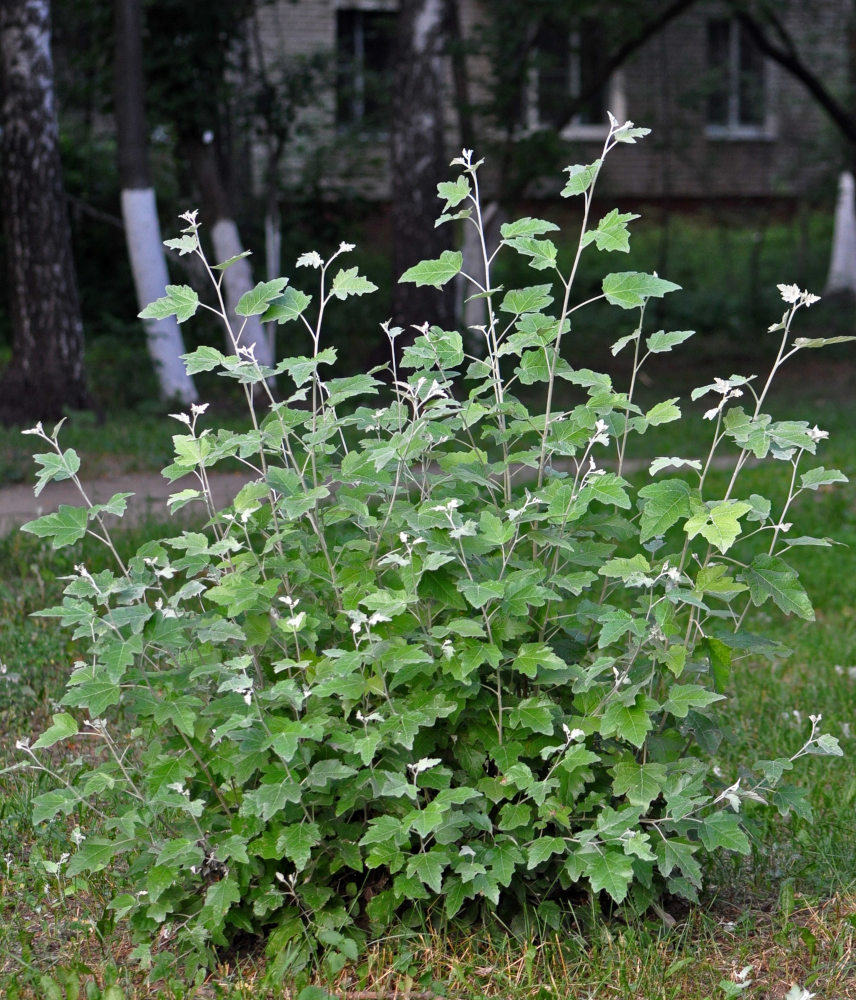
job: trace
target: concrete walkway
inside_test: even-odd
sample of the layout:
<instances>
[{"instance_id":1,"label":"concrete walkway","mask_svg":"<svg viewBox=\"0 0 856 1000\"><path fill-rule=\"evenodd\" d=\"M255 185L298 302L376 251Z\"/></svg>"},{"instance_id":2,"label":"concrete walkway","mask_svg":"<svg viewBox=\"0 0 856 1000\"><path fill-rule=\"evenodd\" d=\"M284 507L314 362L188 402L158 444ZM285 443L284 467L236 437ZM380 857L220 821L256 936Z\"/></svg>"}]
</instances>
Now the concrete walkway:
<instances>
[{"instance_id":1,"label":"concrete walkway","mask_svg":"<svg viewBox=\"0 0 856 1000\"><path fill-rule=\"evenodd\" d=\"M167 497L182 490L198 486L195 478L191 476L171 483L158 472L132 473L82 482L92 503L103 503L116 493L129 492L135 494L128 502L128 508L124 518L139 521L155 514L163 521L170 517L166 502ZM6 534L23 523L57 510L60 505L83 506L82 498L72 481L50 482L38 497L34 497L34 483L24 483L0 488L0 535ZM210 480L213 496L218 507L228 505L247 480L247 475L240 473L211 473ZM183 508L183 512L203 511L202 506L197 501Z\"/></svg>"}]
</instances>

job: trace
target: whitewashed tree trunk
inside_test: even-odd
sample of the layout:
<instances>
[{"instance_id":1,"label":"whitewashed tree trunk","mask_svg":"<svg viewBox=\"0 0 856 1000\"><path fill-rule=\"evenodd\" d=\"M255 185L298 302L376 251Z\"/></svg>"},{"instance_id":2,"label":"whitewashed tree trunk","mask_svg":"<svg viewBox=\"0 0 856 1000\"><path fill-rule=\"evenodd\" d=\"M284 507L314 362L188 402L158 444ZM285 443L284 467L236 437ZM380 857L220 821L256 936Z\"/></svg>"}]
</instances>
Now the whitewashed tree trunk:
<instances>
[{"instance_id":1,"label":"whitewashed tree trunk","mask_svg":"<svg viewBox=\"0 0 856 1000\"><path fill-rule=\"evenodd\" d=\"M139 0L115 0L114 98L116 122L118 171L121 188L121 204L130 261L140 310L162 295L169 279L148 162L148 139L145 118L142 55L142 14ZM164 320L144 322L147 346L159 383L161 396L188 405L198 398L193 381L187 374L181 355L185 352L182 334L174 316Z\"/></svg>"},{"instance_id":2,"label":"whitewashed tree trunk","mask_svg":"<svg viewBox=\"0 0 856 1000\"><path fill-rule=\"evenodd\" d=\"M124 189L121 194L121 205L127 245L138 303L141 309L163 295L169 279L163 248L154 189ZM161 394L164 399L176 399L186 406L198 398L193 381L188 375L181 357L184 352L183 338L175 316L166 319L143 321L146 334L147 348L158 378Z\"/></svg>"},{"instance_id":3,"label":"whitewashed tree trunk","mask_svg":"<svg viewBox=\"0 0 856 1000\"><path fill-rule=\"evenodd\" d=\"M845 293L856 296L856 216L854 206L854 178L851 173L845 172L840 175L834 226L833 245L825 294Z\"/></svg>"},{"instance_id":4,"label":"whitewashed tree trunk","mask_svg":"<svg viewBox=\"0 0 856 1000\"><path fill-rule=\"evenodd\" d=\"M226 304L233 333L239 336L238 346L253 350L255 359L262 365L272 367L274 362L272 345L264 330L259 316L239 317L235 316L235 308L241 296L254 287L251 269L247 257L237 261L223 272L223 282ZM236 222L230 218L219 218L211 228L211 237L217 262L221 262L242 254L244 250ZM228 348L233 351L234 345L229 343Z\"/></svg>"}]
</instances>

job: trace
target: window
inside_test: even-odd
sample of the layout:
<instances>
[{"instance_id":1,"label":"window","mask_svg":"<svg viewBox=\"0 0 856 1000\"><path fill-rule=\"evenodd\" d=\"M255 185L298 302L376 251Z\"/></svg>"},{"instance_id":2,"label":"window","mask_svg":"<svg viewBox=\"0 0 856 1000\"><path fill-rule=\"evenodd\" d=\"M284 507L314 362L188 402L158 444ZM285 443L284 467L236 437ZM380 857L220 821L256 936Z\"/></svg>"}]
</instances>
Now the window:
<instances>
[{"instance_id":1,"label":"window","mask_svg":"<svg viewBox=\"0 0 856 1000\"><path fill-rule=\"evenodd\" d=\"M707 27L707 61L710 77L707 101L707 130L710 135L754 137L768 133L767 98L768 83L766 61L746 29L734 19L709 20Z\"/></svg>"},{"instance_id":2,"label":"window","mask_svg":"<svg viewBox=\"0 0 856 1000\"><path fill-rule=\"evenodd\" d=\"M336 121L341 126L381 127L388 121L392 90L390 77L396 16L394 11L387 9L343 8L336 11L337 82Z\"/></svg>"},{"instance_id":3,"label":"window","mask_svg":"<svg viewBox=\"0 0 856 1000\"><path fill-rule=\"evenodd\" d=\"M564 134L573 136L598 135L607 129L607 110L622 118L623 100L619 73L607 79L604 68L606 49L603 27L596 19L582 19L569 34L566 20L544 18L534 41L532 64L525 110L525 123L531 128L561 128ZM586 96L585 102L578 112L568 121L567 110L572 98Z\"/></svg>"}]
</instances>

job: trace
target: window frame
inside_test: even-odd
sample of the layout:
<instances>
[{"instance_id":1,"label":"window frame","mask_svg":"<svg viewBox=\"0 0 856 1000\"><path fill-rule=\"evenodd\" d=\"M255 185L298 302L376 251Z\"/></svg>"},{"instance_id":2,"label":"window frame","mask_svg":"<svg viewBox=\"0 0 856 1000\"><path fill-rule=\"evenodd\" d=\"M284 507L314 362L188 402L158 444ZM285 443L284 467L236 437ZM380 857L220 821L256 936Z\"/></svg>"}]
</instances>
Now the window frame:
<instances>
[{"instance_id":1,"label":"window frame","mask_svg":"<svg viewBox=\"0 0 856 1000\"><path fill-rule=\"evenodd\" d=\"M539 84L540 68L533 64L529 69L524 96L523 117L523 129L528 133L550 129L552 124L541 119ZM567 93L570 98L578 95L582 85L582 61L580 55L583 42L580 28L573 28L568 32L566 52L568 56ZM579 113L559 131L560 138L571 140L603 140L609 132L609 122L605 113L603 123L581 121ZM627 119L625 82L622 70L617 68L609 77L605 84L605 112L609 111L620 121Z\"/></svg>"},{"instance_id":2,"label":"window frame","mask_svg":"<svg viewBox=\"0 0 856 1000\"><path fill-rule=\"evenodd\" d=\"M363 52L355 52L349 68L349 76L352 91L348 101L349 113L347 118L340 113L344 103L340 91L342 75L341 71L348 62L343 58L338 27L340 13L351 13L355 15L376 14L397 14L400 7L398 0L333 0L333 49L336 55L337 68L335 94L334 119L337 131L344 132L355 130L382 137L388 130L388 123L375 121L366 108L366 66ZM362 19L357 17L354 24L362 24Z\"/></svg>"},{"instance_id":3,"label":"window frame","mask_svg":"<svg viewBox=\"0 0 856 1000\"><path fill-rule=\"evenodd\" d=\"M705 107L705 134L708 139L728 141L757 140L769 141L776 138L777 124L772 108L773 83L774 79L772 62L758 50L758 56L761 61L760 79L763 103L761 121L756 123L740 121L741 75L744 71L742 63L742 48L745 36L737 19L733 17L707 18L705 25L705 54L708 61L707 72L712 74L719 71L719 67L710 65L710 34L713 23L724 23L728 25L728 54L726 92L727 119L725 123L710 122L710 107Z\"/></svg>"}]
</instances>

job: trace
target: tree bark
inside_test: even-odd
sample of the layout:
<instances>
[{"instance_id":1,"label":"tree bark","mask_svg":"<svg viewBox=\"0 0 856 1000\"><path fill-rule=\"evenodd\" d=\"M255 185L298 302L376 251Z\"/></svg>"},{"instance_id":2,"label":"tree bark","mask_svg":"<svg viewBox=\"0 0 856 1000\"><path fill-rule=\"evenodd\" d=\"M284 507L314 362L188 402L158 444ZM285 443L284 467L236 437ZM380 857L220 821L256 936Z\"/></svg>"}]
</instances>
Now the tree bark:
<instances>
[{"instance_id":1,"label":"tree bark","mask_svg":"<svg viewBox=\"0 0 856 1000\"><path fill-rule=\"evenodd\" d=\"M140 310L163 294L169 280L157 211L156 199L148 163L148 141L145 118L142 49L142 18L139 0L116 0L115 85L114 89L119 179L122 190L121 203L129 256ZM158 378L162 397L188 405L197 399L196 389L181 359L184 349L183 338L175 317L144 321L147 348Z\"/></svg>"},{"instance_id":2,"label":"tree bark","mask_svg":"<svg viewBox=\"0 0 856 1000\"><path fill-rule=\"evenodd\" d=\"M0 0L0 179L0 201L3 211L9 305L12 327L12 361L0 380L0 421L9 424L60 417L64 408L85 408L89 403L85 380L83 331L63 185L53 87L53 70L50 46L50 8L48 0Z\"/></svg>"},{"instance_id":3,"label":"tree bark","mask_svg":"<svg viewBox=\"0 0 856 1000\"><path fill-rule=\"evenodd\" d=\"M394 323L405 328L426 323L452 329L455 321L454 299L452 292L398 284L397 280L404 271L424 259L436 258L450 246L451 231L447 225L433 229L431 223L442 207L437 197L437 183L448 178L448 167L444 141L443 94L443 57L445 46L445 0L403 0L400 7L393 104L392 141L393 255L394 279L392 309Z\"/></svg>"}]
</instances>

